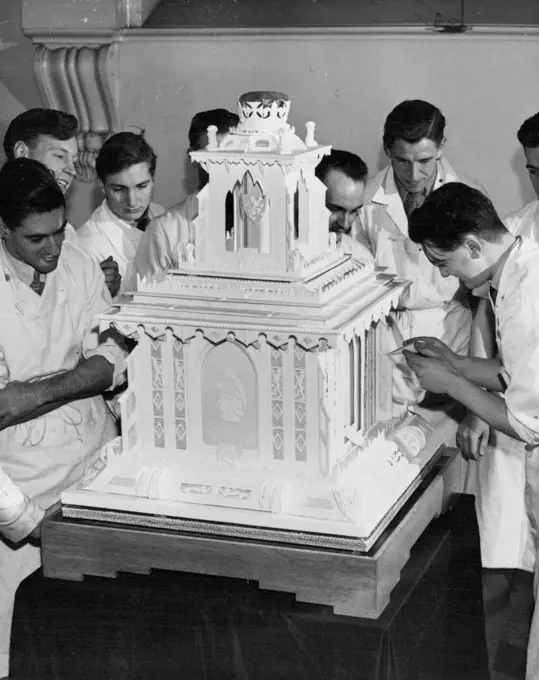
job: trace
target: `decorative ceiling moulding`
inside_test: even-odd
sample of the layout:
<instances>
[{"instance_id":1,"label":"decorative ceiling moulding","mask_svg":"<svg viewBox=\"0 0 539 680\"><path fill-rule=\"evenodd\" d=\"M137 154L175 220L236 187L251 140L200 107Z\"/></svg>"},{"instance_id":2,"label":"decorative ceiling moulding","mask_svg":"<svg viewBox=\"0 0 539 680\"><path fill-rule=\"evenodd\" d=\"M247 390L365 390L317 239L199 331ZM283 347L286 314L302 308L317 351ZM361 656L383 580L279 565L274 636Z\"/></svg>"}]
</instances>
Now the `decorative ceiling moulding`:
<instances>
[{"instance_id":1,"label":"decorative ceiling moulding","mask_svg":"<svg viewBox=\"0 0 539 680\"><path fill-rule=\"evenodd\" d=\"M117 71L117 45L110 44L97 44L55 47L48 45L37 45L34 57L34 74L42 102L47 107L61 110L75 115L79 122L79 134L78 138L79 158L77 169L78 178L88 183L95 180L95 159L103 143L110 134L120 129L117 114L117 91L115 75Z\"/></svg>"}]
</instances>

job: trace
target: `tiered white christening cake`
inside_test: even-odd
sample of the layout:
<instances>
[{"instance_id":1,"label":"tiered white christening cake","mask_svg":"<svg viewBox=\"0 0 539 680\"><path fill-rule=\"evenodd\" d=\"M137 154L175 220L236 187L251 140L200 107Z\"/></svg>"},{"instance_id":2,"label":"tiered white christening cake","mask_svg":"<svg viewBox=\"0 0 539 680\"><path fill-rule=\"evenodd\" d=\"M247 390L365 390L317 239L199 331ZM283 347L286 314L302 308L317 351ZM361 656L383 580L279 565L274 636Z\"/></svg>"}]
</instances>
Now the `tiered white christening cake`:
<instances>
[{"instance_id":1,"label":"tiered white christening cake","mask_svg":"<svg viewBox=\"0 0 539 680\"><path fill-rule=\"evenodd\" d=\"M190 520L237 527L283 538L288 531L351 538L370 536L417 480L428 457L424 451L430 428L422 419L392 412L392 364L387 352L387 315L407 284L353 259L329 232L324 185L315 177L315 167L330 148L314 141L314 123L307 123L304 141L286 121L291 101L283 93L259 92L243 95L239 101L240 125L222 139L209 127L207 149L190 154L209 173L209 183L200 193L194 241L179 245L179 267L154 280L139 280L138 291L101 319L102 329L112 326L138 342L128 361L128 389L121 398L122 437L103 450L103 458L78 487L63 494L64 512L79 517L82 508L99 508L140 516Z\"/></svg>"}]
</instances>

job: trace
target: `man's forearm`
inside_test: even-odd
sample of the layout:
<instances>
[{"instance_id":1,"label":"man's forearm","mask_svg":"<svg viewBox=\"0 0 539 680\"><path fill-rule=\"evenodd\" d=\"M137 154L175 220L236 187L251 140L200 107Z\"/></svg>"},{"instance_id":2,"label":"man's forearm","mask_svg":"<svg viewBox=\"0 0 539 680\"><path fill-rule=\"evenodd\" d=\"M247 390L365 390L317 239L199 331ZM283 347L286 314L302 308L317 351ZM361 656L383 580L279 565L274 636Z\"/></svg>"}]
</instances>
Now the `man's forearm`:
<instances>
[{"instance_id":1,"label":"man's forearm","mask_svg":"<svg viewBox=\"0 0 539 680\"><path fill-rule=\"evenodd\" d=\"M448 388L448 394L457 401L461 403L487 423L492 427L517 440L522 441L521 437L518 435L511 425L508 416L506 403L503 398L496 394L485 390L462 376L454 376L449 383Z\"/></svg>"},{"instance_id":2,"label":"man's forearm","mask_svg":"<svg viewBox=\"0 0 539 680\"><path fill-rule=\"evenodd\" d=\"M43 404L55 403L59 402L64 403L94 396L101 394L112 385L114 369L113 365L102 356L95 355L87 359L82 359L74 369L51 377L38 382L42 390Z\"/></svg>"},{"instance_id":3,"label":"man's forearm","mask_svg":"<svg viewBox=\"0 0 539 680\"><path fill-rule=\"evenodd\" d=\"M467 380L478 386L494 392L504 392L506 388L500 377L501 365L499 359L490 359L468 356L464 357L459 357L457 368Z\"/></svg>"},{"instance_id":4,"label":"man's forearm","mask_svg":"<svg viewBox=\"0 0 539 680\"><path fill-rule=\"evenodd\" d=\"M73 369L60 374L32 382L8 383L5 389L0 391L0 429L23 423L36 418L57 409L67 403L101 394L112 385L114 368L110 362L102 356L95 355L87 359L82 359L78 365Z\"/></svg>"}]
</instances>

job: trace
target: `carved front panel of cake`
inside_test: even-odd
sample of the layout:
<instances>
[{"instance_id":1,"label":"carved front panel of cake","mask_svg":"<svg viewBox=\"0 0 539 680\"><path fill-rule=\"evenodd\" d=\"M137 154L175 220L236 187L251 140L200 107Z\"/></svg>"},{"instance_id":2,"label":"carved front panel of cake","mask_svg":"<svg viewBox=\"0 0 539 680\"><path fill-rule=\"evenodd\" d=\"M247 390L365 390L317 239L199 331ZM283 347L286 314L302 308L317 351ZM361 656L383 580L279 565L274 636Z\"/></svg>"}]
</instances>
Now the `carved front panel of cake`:
<instances>
[{"instance_id":1,"label":"carved front panel of cake","mask_svg":"<svg viewBox=\"0 0 539 680\"><path fill-rule=\"evenodd\" d=\"M210 349L205 356L200 374L201 388L202 437L205 444L211 446L220 446L228 444L240 449L259 451L259 439L258 417L259 409L258 398L259 390L255 365L246 353L236 343L224 342Z\"/></svg>"}]
</instances>

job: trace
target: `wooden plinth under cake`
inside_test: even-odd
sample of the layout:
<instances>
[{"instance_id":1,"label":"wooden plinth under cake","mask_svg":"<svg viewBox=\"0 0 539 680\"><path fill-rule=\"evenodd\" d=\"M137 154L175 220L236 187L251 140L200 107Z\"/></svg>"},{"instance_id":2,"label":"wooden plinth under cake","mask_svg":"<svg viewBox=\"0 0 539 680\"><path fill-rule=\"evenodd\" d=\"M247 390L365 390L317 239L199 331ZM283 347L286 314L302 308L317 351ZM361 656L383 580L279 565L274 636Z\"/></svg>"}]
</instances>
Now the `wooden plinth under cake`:
<instances>
[{"instance_id":1,"label":"wooden plinth under cake","mask_svg":"<svg viewBox=\"0 0 539 680\"><path fill-rule=\"evenodd\" d=\"M59 511L45 521L42 533L43 569L46 576L80 581L86 575L113 577L119 572L148 573L153 569L164 569L255 580L264 589L295 593L297 600L331 606L336 614L358 617L377 618L388 604L391 592L398 581L411 549L431 520L441 513L455 490L460 490L460 458L456 449L444 449L442 456L370 551L347 550L271 541L148 527L107 521L105 510L100 521L68 518Z\"/></svg>"}]
</instances>

